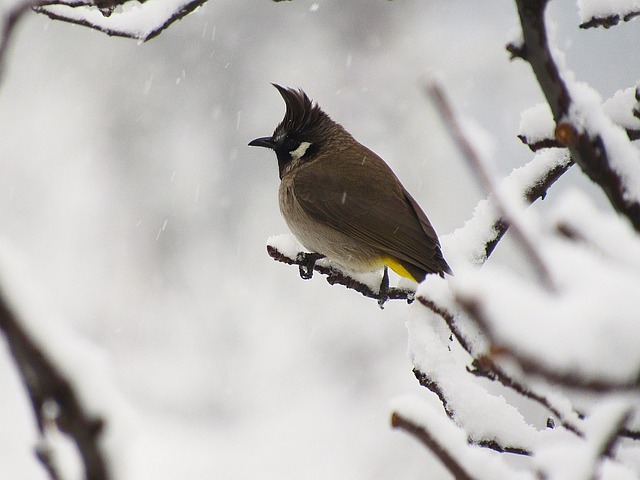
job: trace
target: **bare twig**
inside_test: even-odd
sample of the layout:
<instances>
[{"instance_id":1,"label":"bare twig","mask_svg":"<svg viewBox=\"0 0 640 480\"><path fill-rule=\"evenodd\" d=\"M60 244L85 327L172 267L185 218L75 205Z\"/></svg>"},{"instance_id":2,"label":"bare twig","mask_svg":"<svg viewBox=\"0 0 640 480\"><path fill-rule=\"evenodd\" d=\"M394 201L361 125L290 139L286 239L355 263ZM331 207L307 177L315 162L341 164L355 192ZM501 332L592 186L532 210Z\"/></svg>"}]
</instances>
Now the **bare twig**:
<instances>
[{"instance_id":1,"label":"bare twig","mask_svg":"<svg viewBox=\"0 0 640 480\"><path fill-rule=\"evenodd\" d=\"M47 472L51 480L63 480L56 466L53 458L54 454L51 449L47 444L45 444L36 446L35 454L38 459L43 467Z\"/></svg>"},{"instance_id":2,"label":"bare twig","mask_svg":"<svg viewBox=\"0 0 640 480\"><path fill-rule=\"evenodd\" d=\"M6 336L8 345L28 393L40 432L44 434L46 427L46 402L54 402L59 409L55 422L58 427L75 441L84 465L86 478L94 480L106 480L110 478L108 468L100 444L100 439L104 426L103 420L88 413L76 393L72 384L31 338L7 303L1 291L0 294L0 328ZM44 466L50 474L54 474L51 463L43 457Z\"/></svg>"},{"instance_id":3,"label":"bare twig","mask_svg":"<svg viewBox=\"0 0 640 480\"><path fill-rule=\"evenodd\" d=\"M511 230L514 236L533 265L539 277L549 289L554 289L553 279L546 265L538 251L524 231L518 220L509 210L499 194L496 184L480 157L465 135L441 86L436 82L431 82L427 88L427 93L434 102L443 120L469 164L478 177L484 189L494 197L495 205L504 221L511 225Z\"/></svg>"}]
</instances>

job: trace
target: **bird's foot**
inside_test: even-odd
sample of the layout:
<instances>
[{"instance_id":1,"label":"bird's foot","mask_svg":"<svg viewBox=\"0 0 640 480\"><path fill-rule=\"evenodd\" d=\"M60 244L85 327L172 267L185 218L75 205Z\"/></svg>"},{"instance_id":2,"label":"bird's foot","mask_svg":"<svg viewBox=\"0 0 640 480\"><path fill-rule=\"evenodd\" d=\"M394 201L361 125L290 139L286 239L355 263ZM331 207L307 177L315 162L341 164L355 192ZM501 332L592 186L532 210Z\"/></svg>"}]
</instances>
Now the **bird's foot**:
<instances>
[{"instance_id":1,"label":"bird's foot","mask_svg":"<svg viewBox=\"0 0 640 480\"><path fill-rule=\"evenodd\" d=\"M385 266L384 268L382 280L379 288L378 303L381 309L384 309L384 305L389 299L389 281L388 268Z\"/></svg>"},{"instance_id":2,"label":"bird's foot","mask_svg":"<svg viewBox=\"0 0 640 480\"><path fill-rule=\"evenodd\" d=\"M296 258L296 262L298 263L299 267L299 271L301 278L307 280L312 278L316 261L320 259L325 258L325 255L317 253L309 253L299 252Z\"/></svg>"}]
</instances>

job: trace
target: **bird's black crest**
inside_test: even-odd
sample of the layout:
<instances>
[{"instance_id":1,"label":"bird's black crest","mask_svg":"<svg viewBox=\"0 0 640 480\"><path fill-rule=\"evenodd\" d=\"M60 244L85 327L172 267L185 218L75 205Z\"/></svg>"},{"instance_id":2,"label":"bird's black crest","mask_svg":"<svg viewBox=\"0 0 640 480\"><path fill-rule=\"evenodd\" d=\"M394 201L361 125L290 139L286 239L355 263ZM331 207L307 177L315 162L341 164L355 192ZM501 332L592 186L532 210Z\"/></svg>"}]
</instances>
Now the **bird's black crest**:
<instances>
[{"instance_id":1,"label":"bird's black crest","mask_svg":"<svg viewBox=\"0 0 640 480\"><path fill-rule=\"evenodd\" d=\"M272 84L279 92L283 98L286 106L286 110L285 115L282 121L275 130L272 138L277 142L286 136L293 136L302 132L309 133L325 119L329 119L328 115L321 110L319 106L311 101L304 91L300 89L285 88L277 84Z\"/></svg>"}]
</instances>

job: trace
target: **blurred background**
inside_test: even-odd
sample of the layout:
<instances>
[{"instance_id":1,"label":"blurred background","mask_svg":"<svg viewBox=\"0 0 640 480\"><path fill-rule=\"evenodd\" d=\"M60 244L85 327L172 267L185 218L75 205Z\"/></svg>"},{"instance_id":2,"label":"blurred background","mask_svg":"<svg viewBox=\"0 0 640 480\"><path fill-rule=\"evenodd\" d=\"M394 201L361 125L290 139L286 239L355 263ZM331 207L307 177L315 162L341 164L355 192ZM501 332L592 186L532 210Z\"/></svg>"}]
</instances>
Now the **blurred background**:
<instances>
[{"instance_id":1,"label":"blurred background","mask_svg":"<svg viewBox=\"0 0 640 480\"><path fill-rule=\"evenodd\" d=\"M449 478L423 446L390 428L389 400L408 392L438 402L414 379L406 352L405 317L410 306L393 301L381 312L376 303L340 287L331 287L320 277L302 282L295 268L271 261L265 250L267 237L288 232L277 208L278 170L273 152L246 146L251 139L271 134L284 112L284 104L270 82L302 88L360 141L384 157L423 207L441 237L464 225L482 194L422 90L425 80L440 77L483 152L502 175L533 157L516 137L521 111L543 100L525 62L510 62L504 46L519 33L514 1L334 0L280 2L239 0L212 0L144 45L31 13L15 35L0 90L0 234L25 254L30 272L49 297L51 310L108 356L117 385L134 411L136 437L129 448L144 478L155 479L387 479ZM578 30L577 7L569 1L550 7L555 43L566 52L566 65L608 99L617 89L635 86L640 77L639 22L590 31ZM0 477L10 479L47 479L31 452L36 438L33 417L5 344L0 347ZM554 189L571 184L592 190L576 169ZM498 248L495 261L518 263L507 242Z\"/></svg>"}]
</instances>

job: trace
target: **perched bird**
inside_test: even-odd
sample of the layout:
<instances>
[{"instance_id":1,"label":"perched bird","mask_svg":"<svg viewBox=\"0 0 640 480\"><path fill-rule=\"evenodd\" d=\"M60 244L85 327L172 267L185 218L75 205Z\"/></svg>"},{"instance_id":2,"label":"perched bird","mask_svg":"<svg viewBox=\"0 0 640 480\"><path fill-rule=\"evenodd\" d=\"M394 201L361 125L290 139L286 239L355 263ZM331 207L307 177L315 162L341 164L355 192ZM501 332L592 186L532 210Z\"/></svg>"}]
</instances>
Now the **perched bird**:
<instances>
[{"instance_id":1,"label":"perched bird","mask_svg":"<svg viewBox=\"0 0 640 480\"><path fill-rule=\"evenodd\" d=\"M352 272L368 272L384 268L383 284L380 289L388 288L387 266L403 277L419 282L428 274L452 274L451 270L443 256L437 235L426 215L386 163L376 154L355 140L342 126L335 122L301 90L292 89L273 84L284 99L287 112L272 136L254 139L249 145L269 148L276 152L281 182L279 189L279 204L281 212L289 228L305 248L319 255L309 257L313 260L325 256Z\"/></svg>"}]
</instances>

